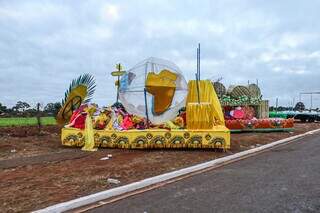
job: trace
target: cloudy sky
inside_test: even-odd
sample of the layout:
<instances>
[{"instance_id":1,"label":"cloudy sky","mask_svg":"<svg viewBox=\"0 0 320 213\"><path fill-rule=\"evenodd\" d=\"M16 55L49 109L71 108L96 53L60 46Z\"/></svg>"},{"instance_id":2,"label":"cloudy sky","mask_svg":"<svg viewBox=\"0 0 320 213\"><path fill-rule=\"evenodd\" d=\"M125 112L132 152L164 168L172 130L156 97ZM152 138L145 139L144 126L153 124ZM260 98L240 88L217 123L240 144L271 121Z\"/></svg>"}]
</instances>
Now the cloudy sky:
<instances>
[{"instance_id":1,"label":"cloudy sky","mask_svg":"<svg viewBox=\"0 0 320 213\"><path fill-rule=\"evenodd\" d=\"M247 1L243 0L173 1L168 0L140 1L75 0L65 1L54 0L50 1L34 0L0 0L0 102L10 106L21 100L34 104L38 102L46 103L61 100L65 90L72 79L83 73L92 73L95 77L98 85L93 101L105 105L115 101L115 89L110 72L114 70L115 63L122 62L127 69L149 56L153 56L170 60L179 66L187 79L192 79L196 68L195 54L197 43L201 42L202 60L201 58L202 77L214 79L222 76L224 85L237 84L247 84L248 80L253 83L258 79L264 97L270 99L272 105L278 96L281 105L288 105L294 99L298 100L299 92L320 91L320 12L320 1L284 0L261 0ZM320 106L320 96L314 98L314 105ZM309 105L310 98L306 96L302 99Z\"/></svg>"}]
</instances>

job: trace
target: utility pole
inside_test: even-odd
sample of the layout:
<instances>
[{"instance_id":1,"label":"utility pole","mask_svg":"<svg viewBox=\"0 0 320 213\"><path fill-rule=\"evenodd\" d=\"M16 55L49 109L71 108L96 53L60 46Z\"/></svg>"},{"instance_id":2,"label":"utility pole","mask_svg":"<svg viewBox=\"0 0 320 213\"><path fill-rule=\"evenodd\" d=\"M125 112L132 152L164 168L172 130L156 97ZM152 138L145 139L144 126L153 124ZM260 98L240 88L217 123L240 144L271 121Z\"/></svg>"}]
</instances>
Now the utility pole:
<instances>
[{"instance_id":1,"label":"utility pole","mask_svg":"<svg viewBox=\"0 0 320 213\"><path fill-rule=\"evenodd\" d=\"M199 42L197 49L197 71L195 75L196 79L197 92L198 100L199 105L200 103L200 91L199 87L200 75L200 44Z\"/></svg>"},{"instance_id":2,"label":"utility pole","mask_svg":"<svg viewBox=\"0 0 320 213\"><path fill-rule=\"evenodd\" d=\"M41 132L41 122L40 107L40 103L37 103L37 114L36 114L38 129L38 134L42 133Z\"/></svg>"},{"instance_id":3,"label":"utility pole","mask_svg":"<svg viewBox=\"0 0 320 213\"><path fill-rule=\"evenodd\" d=\"M294 109L295 105L295 97L293 97L292 107L292 111Z\"/></svg>"},{"instance_id":4,"label":"utility pole","mask_svg":"<svg viewBox=\"0 0 320 213\"><path fill-rule=\"evenodd\" d=\"M120 102L119 101L119 97L120 81L120 77L126 73L126 71L121 70L123 69L121 64L119 63L120 64L116 64L116 71L111 72L111 73L112 76L116 76L117 78L117 82L116 80L115 85L117 89L117 94L116 103Z\"/></svg>"}]
</instances>

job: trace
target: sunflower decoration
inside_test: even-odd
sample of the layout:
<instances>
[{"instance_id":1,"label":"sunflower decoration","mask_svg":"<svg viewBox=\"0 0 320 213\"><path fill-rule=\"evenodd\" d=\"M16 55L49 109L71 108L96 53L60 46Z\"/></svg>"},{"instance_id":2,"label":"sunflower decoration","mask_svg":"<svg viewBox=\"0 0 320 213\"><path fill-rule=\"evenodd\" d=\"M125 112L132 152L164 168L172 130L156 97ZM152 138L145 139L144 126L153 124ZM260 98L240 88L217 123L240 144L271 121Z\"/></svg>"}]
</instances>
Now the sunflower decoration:
<instances>
[{"instance_id":1,"label":"sunflower decoration","mask_svg":"<svg viewBox=\"0 0 320 213\"><path fill-rule=\"evenodd\" d=\"M68 89L65 93L65 97L62 101L61 106L62 106L59 111L56 118L58 124L65 124L69 121L73 111L77 109L83 104L89 103L92 98L93 95L96 87L95 80L93 76L89 74L84 74L75 79L73 79Z\"/></svg>"}]
</instances>

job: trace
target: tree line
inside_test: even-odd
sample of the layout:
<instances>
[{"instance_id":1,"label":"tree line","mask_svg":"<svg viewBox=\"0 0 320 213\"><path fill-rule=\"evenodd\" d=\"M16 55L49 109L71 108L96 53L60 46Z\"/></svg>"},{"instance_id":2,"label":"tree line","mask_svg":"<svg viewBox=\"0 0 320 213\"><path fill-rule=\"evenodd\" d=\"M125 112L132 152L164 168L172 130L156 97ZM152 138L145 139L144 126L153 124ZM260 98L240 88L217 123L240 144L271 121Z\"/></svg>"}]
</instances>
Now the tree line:
<instances>
[{"instance_id":1,"label":"tree line","mask_svg":"<svg viewBox=\"0 0 320 213\"><path fill-rule=\"evenodd\" d=\"M39 105L41 104L37 104L34 106L32 106L28 103L23 101L19 101L12 107L8 107L0 102L0 116L3 117L21 117L46 116L56 116L56 115L61 107L61 103L59 102L49 103L44 106Z\"/></svg>"},{"instance_id":2,"label":"tree line","mask_svg":"<svg viewBox=\"0 0 320 213\"><path fill-rule=\"evenodd\" d=\"M291 110L298 111L311 110L319 112L320 111L319 108L307 109L304 103L302 102L297 102L295 106L294 107L290 106L291 107L281 106L271 106L269 107L269 111L293 111Z\"/></svg>"}]
</instances>

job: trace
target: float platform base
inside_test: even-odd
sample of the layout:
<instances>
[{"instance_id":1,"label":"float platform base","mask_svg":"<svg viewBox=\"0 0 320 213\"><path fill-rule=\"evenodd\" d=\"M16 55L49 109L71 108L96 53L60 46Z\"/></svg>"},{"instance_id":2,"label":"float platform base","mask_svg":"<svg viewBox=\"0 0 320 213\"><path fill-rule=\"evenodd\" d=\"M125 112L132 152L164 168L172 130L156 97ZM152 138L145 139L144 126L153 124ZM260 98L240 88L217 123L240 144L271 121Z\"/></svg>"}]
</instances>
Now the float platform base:
<instances>
[{"instance_id":1,"label":"float platform base","mask_svg":"<svg viewBox=\"0 0 320 213\"><path fill-rule=\"evenodd\" d=\"M141 130L115 131L111 130L94 130L94 138L96 147L114 148L143 149L166 148L217 148L225 150L230 148L230 130L223 126L215 126L214 129L198 130L186 130L188 129L178 130L155 129ZM63 128L61 136L62 144L66 146L75 146L79 147L83 146L85 142L83 130L72 128Z\"/></svg>"}]
</instances>

